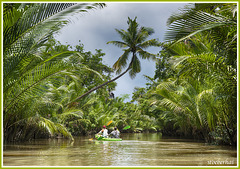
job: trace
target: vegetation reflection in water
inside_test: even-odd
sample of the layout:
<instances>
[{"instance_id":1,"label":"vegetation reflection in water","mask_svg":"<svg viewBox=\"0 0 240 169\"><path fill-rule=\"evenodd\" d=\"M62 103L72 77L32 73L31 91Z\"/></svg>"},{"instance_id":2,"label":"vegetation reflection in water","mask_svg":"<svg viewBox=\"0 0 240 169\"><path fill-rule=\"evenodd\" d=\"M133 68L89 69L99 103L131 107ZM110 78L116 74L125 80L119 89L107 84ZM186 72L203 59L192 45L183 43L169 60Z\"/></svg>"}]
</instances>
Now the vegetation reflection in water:
<instances>
[{"instance_id":1,"label":"vegetation reflection in water","mask_svg":"<svg viewBox=\"0 0 240 169\"><path fill-rule=\"evenodd\" d=\"M74 142L62 139L54 140L37 140L29 142L4 145L4 155L3 162L4 166L190 166L225 165L237 165L237 154L236 149L228 146L218 146L208 145L204 143L191 140L167 138L161 138L160 134L140 134L122 134L123 141L118 142L96 141L97 140L89 141L89 137L77 137Z\"/></svg>"}]
</instances>

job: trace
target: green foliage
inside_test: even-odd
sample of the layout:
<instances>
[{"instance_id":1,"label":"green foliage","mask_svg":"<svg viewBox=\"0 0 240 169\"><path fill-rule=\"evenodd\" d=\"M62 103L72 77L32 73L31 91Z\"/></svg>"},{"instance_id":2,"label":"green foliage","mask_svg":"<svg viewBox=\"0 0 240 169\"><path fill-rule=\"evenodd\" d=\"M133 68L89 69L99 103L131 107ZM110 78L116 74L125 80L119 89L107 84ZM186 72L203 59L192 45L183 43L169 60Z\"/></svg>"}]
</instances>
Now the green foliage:
<instances>
[{"instance_id":1,"label":"green foliage","mask_svg":"<svg viewBox=\"0 0 240 169\"><path fill-rule=\"evenodd\" d=\"M196 3L198 4L194 4L194 7L189 7L185 8L178 14L173 15L168 19L169 28L166 34L166 40L171 42L176 43L186 40L187 42L189 38L191 38L200 33L204 34L212 38L207 38L215 41L214 43L216 46L215 50L220 54L226 59L226 64L231 65L235 68L237 67L236 57L237 53L236 49L237 41L237 17L236 13L237 3L224 3L206 4L202 3L200 4Z\"/></svg>"},{"instance_id":2,"label":"green foliage","mask_svg":"<svg viewBox=\"0 0 240 169\"><path fill-rule=\"evenodd\" d=\"M117 77L111 80L113 70L101 62L105 54L99 48L93 53L84 51L84 45L80 43L73 47L69 45L63 45L53 39L53 33L57 31L68 22L67 15L73 12L82 12L99 6L103 8L103 4L82 5L78 4L26 4L4 3L3 15L4 19L3 28L4 41L3 52L3 92L3 118L4 140L9 141L16 141L37 138L52 138L61 137L73 139L73 136L92 134L97 132L110 121L113 122L107 127L111 131L116 126L122 132L161 132L165 135L180 136L200 139L217 144L228 144L235 145L237 141L237 50L236 3L227 3L195 4L190 8L183 9L182 13L171 16L168 21L169 29L166 33L166 43L159 43L156 39L146 40L154 31L150 28L140 27L136 21L128 18L128 30L116 29L122 40L107 42L123 48L124 53L112 67L119 73L127 66L126 70ZM145 76L148 81L146 88L135 88L131 102L124 101L130 94L116 97L112 94L117 84L112 82L129 71L131 78L135 76L141 69L139 58L146 59L156 59L156 69L154 78ZM161 45L162 49L158 55L151 54L144 50L149 47ZM128 56L132 54L131 60L128 65Z\"/></svg>"},{"instance_id":3,"label":"green foliage","mask_svg":"<svg viewBox=\"0 0 240 169\"><path fill-rule=\"evenodd\" d=\"M97 7L100 4L84 4L62 3L40 3L28 4L4 3L4 18L3 41L3 93L4 97L3 106L4 135L6 139L10 141L19 138L19 134L25 130L17 127L18 122L28 119L37 115L42 116L37 112L44 111L42 110L38 111L39 107L36 105L41 98L44 97L48 90L48 81L54 81L59 78L63 77L76 78L71 70L75 68L68 62L68 58L78 53L64 49L52 49L50 45L46 45L46 43L58 30L69 22L68 16L72 13L81 12ZM44 120L50 125L53 130L64 134L67 130L59 124ZM11 130L19 131L12 133ZM71 137L69 133L67 137Z\"/></svg>"},{"instance_id":4,"label":"green foliage","mask_svg":"<svg viewBox=\"0 0 240 169\"><path fill-rule=\"evenodd\" d=\"M175 77L174 76L176 72L170 67L172 66L170 62L170 59L171 55L169 51L164 50L164 46L163 45L163 49L160 51L158 56L156 60L156 68L154 77L155 81L157 79L159 81L163 81L169 78Z\"/></svg>"},{"instance_id":5,"label":"green foliage","mask_svg":"<svg viewBox=\"0 0 240 169\"><path fill-rule=\"evenodd\" d=\"M150 88L153 97L147 97L152 100L151 106L155 109L159 111L159 123L160 121L163 134L172 135L183 135L190 137L205 139L206 142L211 142L229 144L235 145L237 133L237 104L236 100L237 96L236 43L236 9L235 11L236 4L195 4L193 8L185 8L182 13L174 15L169 18L169 29L166 34L166 39L174 43L165 43L161 52L160 59L157 65L157 69L155 77L159 78L158 85L152 84L153 88ZM166 67L168 68L167 72L175 72L175 74L168 74L172 76L163 76Z\"/></svg>"}]
</instances>

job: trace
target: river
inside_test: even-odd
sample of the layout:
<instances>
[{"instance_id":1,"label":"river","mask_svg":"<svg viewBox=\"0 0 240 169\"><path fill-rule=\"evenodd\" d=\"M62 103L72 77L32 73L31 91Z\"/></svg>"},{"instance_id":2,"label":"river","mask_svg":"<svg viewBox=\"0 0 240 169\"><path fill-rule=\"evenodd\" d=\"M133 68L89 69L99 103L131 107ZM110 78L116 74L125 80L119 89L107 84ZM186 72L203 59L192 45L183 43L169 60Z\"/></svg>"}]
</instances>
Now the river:
<instances>
[{"instance_id":1,"label":"river","mask_svg":"<svg viewBox=\"0 0 240 169\"><path fill-rule=\"evenodd\" d=\"M76 137L74 141L70 141L65 139L50 139L34 140L22 143L8 143L3 146L3 166L219 166L217 165L233 166L237 166L237 152L236 147L208 145L202 142L197 142L193 140L168 138L161 137L161 134L153 133L143 133L129 134L125 133L121 135L123 141L112 142L108 141L98 141L94 140L90 141L90 137L82 136L84 137Z\"/></svg>"}]
</instances>

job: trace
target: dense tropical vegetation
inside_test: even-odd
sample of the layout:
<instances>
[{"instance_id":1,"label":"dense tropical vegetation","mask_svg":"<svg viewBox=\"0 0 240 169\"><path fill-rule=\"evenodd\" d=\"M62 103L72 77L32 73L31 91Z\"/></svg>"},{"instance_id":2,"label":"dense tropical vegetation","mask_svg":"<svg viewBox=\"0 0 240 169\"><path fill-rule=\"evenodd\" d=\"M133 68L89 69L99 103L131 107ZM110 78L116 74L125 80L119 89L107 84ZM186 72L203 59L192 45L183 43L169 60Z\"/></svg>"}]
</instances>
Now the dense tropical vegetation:
<instances>
[{"instance_id":1,"label":"dense tropical vegetation","mask_svg":"<svg viewBox=\"0 0 240 169\"><path fill-rule=\"evenodd\" d=\"M39 4L3 3L3 10L3 64L3 124L4 140L9 141L29 140L34 138L63 137L73 139L73 136L92 134L100 130L101 126L113 121L109 127L110 131L115 125L123 132L160 132L164 135L200 139L210 143L236 145L237 139L237 5L233 3L208 3L194 4L185 8L177 14L171 16L167 23L169 27L165 35L165 41L161 43L154 39L148 40L149 36L154 33L153 29L139 26L136 20L128 18L128 30L116 29L123 41L110 41L110 43L122 48L124 52L115 63L112 68L102 63L102 59L105 55L101 49L96 49L94 53L85 51L81 40L77 46L63 45L53 39L54 33L67 23L69 14L85 11L96 8L102 8L106 4L83 4L59 3ZM156 69L154 77L145 76L148 81L145 88L135 88L131 102L126 102L127 94L121 97L114 97L113 92L117 84L115 80L128 72L132 78L141 70L139 57L143 59L156 59ZM151 46L159 47L159 54L152 54L145 50ZM115 71L119 74L116 78L112 78ZM127 125L132 127L127 130L122 130ZM126 61L131 55L130 64ZM122 72L123 68L127 69Z\"/></svg>"},{"instance_id":2,"label":"dense tropical vegetation","mask_svg":"<svg viewBox=\"0 0 240 169\"><path fill-rule=\"evenodd\" d=\"M172 131L171 134L204 139L208 142L223 143L235 145L237 140L237 48L237 31L236 26L237 22L236 11L237 7L236 4L218 4L195 4L194 8L186 8L180 14L171 16L168 21L169 25L169 29L166 33L166 42L163 46L158 63L155 77L156 83L150 91L155 96L151 104L162 111L159 115L162 119L164 124L163 129L167 132Z\"/></svg>"}]
</instances>

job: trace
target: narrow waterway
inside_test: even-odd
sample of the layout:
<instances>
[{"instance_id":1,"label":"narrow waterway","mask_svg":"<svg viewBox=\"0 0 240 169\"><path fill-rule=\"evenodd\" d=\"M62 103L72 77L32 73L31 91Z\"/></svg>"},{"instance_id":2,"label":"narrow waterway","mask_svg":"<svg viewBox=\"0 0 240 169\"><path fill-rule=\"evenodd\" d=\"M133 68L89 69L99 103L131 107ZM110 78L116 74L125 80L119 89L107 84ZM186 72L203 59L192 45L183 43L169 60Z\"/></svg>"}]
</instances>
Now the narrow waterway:
<instances>
[{"instance_id":1,"label":"narrow waterway","mask_svg":"<svg viewBox=\"0 0 240 169\"><path fill-rule=\"evenodd\" d=\"M162 138L160 134L155 133L151 134L150 133L146 134L136 133L138 134L122 134L123 141L112 142L108 141L98 141L94 140L90 141L90 137L76 137L73 142L63 139L52 139L36 140L23 143L5 144L3 148L3 166L217 166L221 165L230 166L237 166L237 154L236 147L224 146L216 146L190 140L182 139Z\"/></svg>"}]
</instances>

